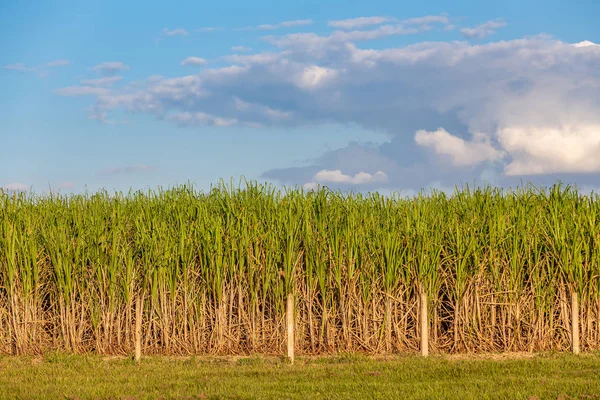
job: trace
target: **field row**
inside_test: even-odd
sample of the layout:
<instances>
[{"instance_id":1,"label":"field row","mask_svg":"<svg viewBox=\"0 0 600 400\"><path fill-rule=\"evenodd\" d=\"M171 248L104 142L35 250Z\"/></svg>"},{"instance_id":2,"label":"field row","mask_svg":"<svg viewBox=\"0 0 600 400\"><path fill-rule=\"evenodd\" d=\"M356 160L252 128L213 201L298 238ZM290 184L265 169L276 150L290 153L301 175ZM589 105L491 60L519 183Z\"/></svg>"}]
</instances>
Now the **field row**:
<instances>
[{"instance_id":1,"label":"field row","mask_svg":"<svg viewBox=\"0 0 600 400\"><path fill-rule=\"evenodd\" d=\"M585 197L572 188L558 185L545 190L530 187L508 192L490 188L457 190L451 197L437 191L412 198L348 195L328 191L279 190L250 182L242 188L220 186L204 194L185 186L165 191L40 197L0 193L0 353L39 353L50 349L120 355L134 351L136 338L144 354L234 354L283 353L291 324L297 354L361 351L371 353L419 351L424 335L432 352L451 352L571 350L575 329L579 331L582 351L600 348L600 199L594 195ZM290 298L294 313L285 310Z\"/></svg>"}]
</instances>

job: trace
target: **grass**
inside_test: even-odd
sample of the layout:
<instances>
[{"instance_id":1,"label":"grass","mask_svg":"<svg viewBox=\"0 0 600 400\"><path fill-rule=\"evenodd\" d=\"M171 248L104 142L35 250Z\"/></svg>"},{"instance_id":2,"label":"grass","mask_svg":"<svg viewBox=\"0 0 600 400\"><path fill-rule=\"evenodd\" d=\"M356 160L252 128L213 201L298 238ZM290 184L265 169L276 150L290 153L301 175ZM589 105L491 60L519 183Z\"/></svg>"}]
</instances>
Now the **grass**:
<instances>
[{"instance_id":1,"label":"grass","mask_svg":"<svg viewBox=\"0 0 600 400\"><path fill-rule=\"evenodd\" d=\"M0 398L135 399L163 398L214 399L427 399L435 398L454 399L589 399L600 398L600 353L579 356L551 354L544 355L468 357L442 356L426 359L406 356L375 359L357 355L317 358L299 358L294 366L279 358L150 357L143 359L140 366L126 358L77 355L51 354L43 357L9 356L0 358Z\"/></svg>"}]
</instances>

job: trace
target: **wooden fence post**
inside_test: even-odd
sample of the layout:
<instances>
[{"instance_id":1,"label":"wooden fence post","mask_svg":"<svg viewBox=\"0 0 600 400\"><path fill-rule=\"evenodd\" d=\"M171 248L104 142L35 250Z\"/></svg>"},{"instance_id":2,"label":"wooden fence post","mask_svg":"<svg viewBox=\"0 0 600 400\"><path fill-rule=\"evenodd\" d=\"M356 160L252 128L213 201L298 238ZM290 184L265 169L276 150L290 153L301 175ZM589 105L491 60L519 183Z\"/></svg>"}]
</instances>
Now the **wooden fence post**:
<instances>
[{"instance_id":1,"label":"wooden fence post","mask_svg":"<svg viewBox=\"0 0 600 400\"><path fill-rule=\"evenodd\" d=\"M142 318L143 304L143 300L141 300L139 294L136 298L136 308L135 312L136 316L135 325L135 360L138 364L141 359L141 338Z\"/></svg>"},{"instance_id":2,"label":"wooden fence post","mask_svg":"<svg viewBox=\"0 0 600 400\"><path fill-rule=\"evenodd\" d=\"M420 344L421 356L427 357L429 353L428 344L429 335L428 316L427 295L424 289L421 287L420 298L420 325L421 331Z\"/></svg>"},{"instance_id":3,"label":"wooden fence post","mask_svg":"<svg viewBox=\"0 0 600 400\"><path fill-rule=\"evenodd\" d=\"M287 297L286 308L287 332L287 356L293 365L294 359L294 297L293 293L289 293Z\"/></svg>"},{"instance_id":4,"label":"wooden fence post","mask_svg":"<svg viewBox=\"0 0 600 400\"><path fill-rule=\"evenodd\" d=\"M578 295L576 291L572 289L571 296L571 330L572 346L572 350L573 354L580 354L580 346L579 323L579 308Z\"/></svg>"}]
</instances>

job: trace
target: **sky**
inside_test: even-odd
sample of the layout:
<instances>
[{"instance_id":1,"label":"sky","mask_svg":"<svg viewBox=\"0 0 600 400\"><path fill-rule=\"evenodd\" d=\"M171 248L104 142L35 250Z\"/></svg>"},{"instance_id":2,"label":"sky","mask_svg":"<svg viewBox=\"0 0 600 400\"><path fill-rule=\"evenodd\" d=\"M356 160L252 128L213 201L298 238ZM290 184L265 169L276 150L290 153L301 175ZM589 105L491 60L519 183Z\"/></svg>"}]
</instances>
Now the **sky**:
<instances>
[{"instance_id":1,"label":"sky","mask_svg":"<svg viewBox=\"0 0 600 400\"><path fill-rule=\"evenodd\" d=\"M525 183L548 186L560 179L585 191L600 190L600 45L600 1L510 0L499 2L463 1L296 1L292 2L223 0L214 2L3 0L0 5L0 184L5 191L64 192L144 190L189 183L204 191L223 181L246 179L309 190L321 186L344 190L414 193L422 189L452 190L455 185L519 186Z\"/></svg>"}]
</instances>

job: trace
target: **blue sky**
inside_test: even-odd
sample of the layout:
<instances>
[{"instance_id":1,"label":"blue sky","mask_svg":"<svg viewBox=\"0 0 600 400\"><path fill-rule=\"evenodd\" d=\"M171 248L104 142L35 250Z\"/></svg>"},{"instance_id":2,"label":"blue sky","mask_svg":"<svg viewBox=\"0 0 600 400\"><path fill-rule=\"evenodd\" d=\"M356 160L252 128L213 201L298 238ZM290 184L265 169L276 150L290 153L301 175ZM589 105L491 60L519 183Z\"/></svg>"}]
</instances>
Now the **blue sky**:
<instances>
[{"instance_id":1,"label":"blue sky","mask_svg":"<svg viewBox=\"0 0 600 400\"><path fill-rule=\"evenodd\" d=\"M22 1L4 0L0 6L0 108L1 128L0 188L36 191L128 190L192 182L204 190L222 178L238 177L311 188L320 184L345 189L413 192L423 188L448 188L465 181L510 186L523 181L549 184L558 179L578 184L587 190L600 188L600 53L599 2L590 0L560 1L435 1L417 2L377 1L298 1L140 2Z\"/></svg>"}]
</instances>

